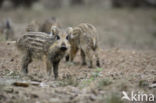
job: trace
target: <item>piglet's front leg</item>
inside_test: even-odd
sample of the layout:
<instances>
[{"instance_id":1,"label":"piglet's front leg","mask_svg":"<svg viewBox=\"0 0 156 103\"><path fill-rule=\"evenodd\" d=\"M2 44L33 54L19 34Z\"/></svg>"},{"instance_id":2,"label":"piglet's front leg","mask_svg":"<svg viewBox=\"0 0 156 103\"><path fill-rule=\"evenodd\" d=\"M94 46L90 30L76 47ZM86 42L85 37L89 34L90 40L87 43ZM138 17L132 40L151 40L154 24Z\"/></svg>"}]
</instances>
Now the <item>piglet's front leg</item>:
<instances>
[{"instance_id":1,"label":"piglet's front leg","mask_svg":"<svg viewBox=\"0 0 156 103\"><path fill-rule=\"evenodd\" d=\"M58 70L59 62L61 61L54 61L53 64L53 71L55 79L59 78L58 77Z\"/></svg>"}]
</instances>

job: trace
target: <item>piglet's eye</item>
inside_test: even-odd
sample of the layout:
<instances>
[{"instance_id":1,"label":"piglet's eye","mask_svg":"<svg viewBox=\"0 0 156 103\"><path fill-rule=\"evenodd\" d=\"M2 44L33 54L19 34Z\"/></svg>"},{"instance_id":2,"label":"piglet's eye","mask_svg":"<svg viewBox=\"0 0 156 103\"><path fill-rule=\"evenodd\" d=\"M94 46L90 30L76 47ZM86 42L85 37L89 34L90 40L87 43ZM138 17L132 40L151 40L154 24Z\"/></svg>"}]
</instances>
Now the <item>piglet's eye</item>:
<instances>
[{"instance_id":1,"label":"piglet's eye","mask_svg":"<svg viewBox=\"0 0 156 103\"><path fill-rule=\"evenodd\" d=\"M57 40L61 39L60 38L57 34L56 39Z\"/></svg>"},{"instance_id":2,"label":"piglet's eye","mask_svg":"<svg viewBox=\"0 0 156 103\"><path fill-rule=\"evenodd\" d=\"M66 39L69 40L69 36L66 36Z\"/></svg>"}]
</instances>

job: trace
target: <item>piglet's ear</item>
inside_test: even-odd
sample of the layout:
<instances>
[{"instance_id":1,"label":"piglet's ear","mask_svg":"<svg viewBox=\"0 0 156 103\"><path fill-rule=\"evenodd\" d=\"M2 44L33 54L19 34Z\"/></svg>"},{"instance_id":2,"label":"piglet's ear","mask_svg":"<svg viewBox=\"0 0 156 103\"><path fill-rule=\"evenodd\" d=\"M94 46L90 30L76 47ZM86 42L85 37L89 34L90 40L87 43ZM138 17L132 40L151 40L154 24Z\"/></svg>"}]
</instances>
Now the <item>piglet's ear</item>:
<instances>
[{"instance_id":1,"label":"piglet's ear","mask_svg":"<svg viewBox=\"0 0 156 103\"><path fill-rule=\"evenodd\" d=\"M67 34L68 34L70 39L73 39L74 38L73 33L73 28L72 27L68 27L67 30Z\"/></svg>"},{"instance_id":2,"label":"piglet's ear","mask_svg":"<svg viewBox=\"0 0 156 103\"><path fill-rule=\"evenodd\" d=\"M73 34L78 35L82 34L81 33L81 29L77 27L76 26L73 30Z\"/></svg>"},{"instance_id":3,"label":"piglet's ear","mask_svg":"<svg viewBox=\"0 0 156 103\"><path fill-rule=\"evenodd\" d=\"M68 27L67 30L67 32L69 35L73 34L73 28L72 27Z\"/></svg>"},{"instance_id":4,"label":"piglet's ear","mask_svg":"<svg viewBox=\"0 0 156 103\"><path fill-rule=\"evenodd\" d=\"M59 33L59 29L55 26L52 26L51 29L51 37L53 35L57 35Z\"/></svg>"}]
</instances>

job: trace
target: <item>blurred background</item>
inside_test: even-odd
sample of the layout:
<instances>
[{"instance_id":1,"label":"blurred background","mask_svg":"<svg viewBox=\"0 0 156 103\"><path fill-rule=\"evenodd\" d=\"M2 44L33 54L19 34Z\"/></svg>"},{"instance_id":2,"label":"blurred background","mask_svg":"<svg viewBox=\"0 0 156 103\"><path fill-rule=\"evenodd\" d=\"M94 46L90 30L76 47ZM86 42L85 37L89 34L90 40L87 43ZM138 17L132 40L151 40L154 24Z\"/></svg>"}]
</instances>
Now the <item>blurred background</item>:
<instances>
[{"instance_id":1,"label":"blurred background","mask_svg":"<svg viewBox=\"0 0 156 103\"><path fill-rule=\"evenodd\" d=\"M3 22L9 19L11 21L14 31L15 39L21 36L25 30L27 25L33 20L40 22L42 22L51 17L55 17L60 24L62 28L66 28L70 26L75 26L81 23L91 23L97 28L100 47L105 49L112 48L136 49L141 50L156 50L156 0L0 0L0 29ZM0 41L5 41L3 38L4 33L0 33Z\"/></svg>"}]
</instances>

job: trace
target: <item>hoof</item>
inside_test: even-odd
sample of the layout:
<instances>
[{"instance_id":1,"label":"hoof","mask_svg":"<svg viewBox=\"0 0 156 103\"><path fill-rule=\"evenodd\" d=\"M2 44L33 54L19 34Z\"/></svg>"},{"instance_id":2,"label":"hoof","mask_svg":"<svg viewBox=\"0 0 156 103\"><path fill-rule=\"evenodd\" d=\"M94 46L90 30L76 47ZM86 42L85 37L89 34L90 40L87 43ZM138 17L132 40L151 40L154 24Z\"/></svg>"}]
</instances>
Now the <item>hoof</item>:
<instances>
[{"instance_id":1,"label":"hoof","mask_svg":"<svg viewBox=\"0 0 156 103\"><path fill-rule=\"evenodd\" d=\"M73 62L69 62L68 60L67 64L71 66L74 65L76 64Z\"/></svg>"},{"instance_id":2,"label":"hoof","mask_svg":"<svg viewBox=\"0 0 156 103\"><path fill-rule=\"evenodd\" d=\"M92 66L88 66L88 68L92 69L94 67Z\"/></svg>"},{"instance_id":3,"label":"hoof","mask_svg":"<svg viewBox=\"0 0 156 103\"><path fill-rule=\"evenodd\" d=\"M56 80L58 80L58 75L55 75L54 78Z\"/></svg>"},{"instance_id":4,"label":"hoof","mask_svg":"<svg viewBox=\"0 0 156 103\"><path fill-rule=\"evenodd\" d=\"M80 65L85 66L86 64L86 62L84 62Z\"/></svg>"},{"instance_id":5,"label":"hoof","mask_svg":"<svg viewBox=\"0 0 156 103\"><path fill-rule=\"evenodd\" d=\"M96 63L96 66L101 67L100 62L98 60Z\"/></svg>"},{"instance_id":6,"label":"hoof","mask_svg":"<svg viewBox=\"0 0 156 103\"><path fill-rule=\"evenodd\" d=\"M21 74L25 76L28 75L28 71L24 70L21 70Z\"/></svg>"}]
</instances>

